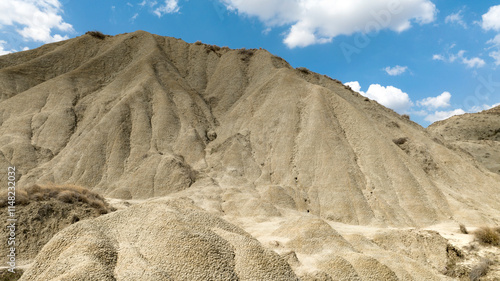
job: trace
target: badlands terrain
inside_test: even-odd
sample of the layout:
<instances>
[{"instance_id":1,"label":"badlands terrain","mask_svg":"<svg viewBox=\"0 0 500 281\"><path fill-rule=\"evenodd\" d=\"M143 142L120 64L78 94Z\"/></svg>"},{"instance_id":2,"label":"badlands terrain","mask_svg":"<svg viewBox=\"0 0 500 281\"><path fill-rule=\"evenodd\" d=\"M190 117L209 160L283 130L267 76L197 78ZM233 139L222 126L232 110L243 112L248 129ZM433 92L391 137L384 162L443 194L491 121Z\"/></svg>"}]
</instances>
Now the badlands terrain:
<instances>
[{"instance_id":1,"label":"badlands terrain","mask_svg":"<svg viewBox=\"0 0 500 281\"><path fill-rule=\"evenodd\" d=\"M499 108L478 114L461 116L437 123L427 129L355 92L338 81L302 68L295 69L282 59L262 49L232 49L138 32L113 36L101 36L95 33L0 57L0 168L17 167L17 188L77 186L76 199L90 191L105 197L107 202L99 208L84 200L66 200L55 191L18 207L19 239L18 265L24 270L21 280L410 280L500 280L500 249L475 240L474 230L481 226L500 227ZM1 176L0 186L7 186L7 176ZM459 229L460 223L468 229L468 235Z\"/></svg>"}]
</instances>

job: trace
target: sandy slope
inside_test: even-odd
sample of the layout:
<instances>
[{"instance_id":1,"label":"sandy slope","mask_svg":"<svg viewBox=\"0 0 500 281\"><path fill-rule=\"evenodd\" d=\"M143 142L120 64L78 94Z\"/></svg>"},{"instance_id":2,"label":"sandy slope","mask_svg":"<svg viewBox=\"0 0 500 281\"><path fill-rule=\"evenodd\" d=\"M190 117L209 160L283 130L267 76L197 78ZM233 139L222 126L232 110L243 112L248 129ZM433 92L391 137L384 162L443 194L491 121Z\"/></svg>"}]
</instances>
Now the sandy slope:
<instances>
[{"instance_id":1,"label":"sandy slope","mask_svg":"<svg viewBox=\"0 0 500 281\"><path fill-rule=\"evenodd\" d=\"M344 87L340 82L304 69L297 70L265 50L231 50L203 44L189 44L181 40L138 32L100 39L87 35L33 50L0 57L0 166L15 165L20 172L19 186L39 182L71 183L89 187L110 197L136 201L131 204L117 202L119 211L94 220L78 223L60 232L40 253L23 280L65 277L84 280L86 268L97 267L95 277L130 281L150 271L149 280L196 280L179 267L169 267L174 258L185 259L185 266L198 268L197 275L218 280L264 280L268 273L283 279L328 280L447 280L443 273L449 260L447 240L431 231L407 229L444 223L475 225L500 223L500 176L489 172L470 155L394 112ZM185 248L164 248L172 241L189 248L218 249L225 255L217 270L213 271L206 257L192 258ZM216 222L213 226L190 220L192 212ZM248 264L240 260L247 255L271 264ZM205 239L180 243L184 234ZM209 272L219 272L227 277L217 279ZM170 240L162 236L163 231L177 238ZM164 196L158 201L139 201ZM391 241L410 241L393 246ZM220 232L220 225L233 230Z\"/></svg>"}]
</instances>

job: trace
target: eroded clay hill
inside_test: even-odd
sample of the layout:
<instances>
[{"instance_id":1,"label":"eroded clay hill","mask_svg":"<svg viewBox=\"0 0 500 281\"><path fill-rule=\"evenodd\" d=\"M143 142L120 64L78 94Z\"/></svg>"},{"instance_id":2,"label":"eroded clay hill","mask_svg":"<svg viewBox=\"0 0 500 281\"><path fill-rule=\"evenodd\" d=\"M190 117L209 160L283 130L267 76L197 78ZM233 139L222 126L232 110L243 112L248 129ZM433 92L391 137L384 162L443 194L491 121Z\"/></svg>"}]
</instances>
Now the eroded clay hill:
<instances>
[{"instance_id":1,"label":"eroded clay hill","mask_svg":"<svg viewBox=\"0 0 500 281\"><path fill-rule=\"evenodd\" d=\"M225 204L238 204L238 196L230 196L229 201L220 199L234 189L254 194L256 202L268 202L273 206L288 198L287 207L316 215L329 220L355 224L422 225L449 219L497 222L500 204L498 176L488 173L467 154L450 149L419 126L390 110L347 89L338 81L304 70L293 69L288 63L264 50L231 50L203 44L189 44L181 40L140 31L101 39L87 35L28 51L0 57L0 166L15 165L21 174L19 185L48 182L77 184L94 189L109 197L134 199L162 196L210 183L223 191L211 195L222 212ZM255 205L248 208L271 216L276 211Z\"/></svg>"},{"instance_id":2,"label":"eroded clay hill","mask_svg":"<svg viewBox=\"0 0 500 281\"><path fill-rule=\"evenodd\" d=\"M442 137L473 155L476 159L487 167L491 171L500 175L500 106L496 107L479 113L456 116L449 119L432 124L428 129L431 133Z\"/></svg>"},{"instance_id":3,"label":"eroded clay hill","mask_svg":"<svg viewBox=\"0 0 500 281\"><path fill-rule=\"evenodd\" d=\"M394 112L344 87L340 82L304 69L293 69L288 63L264 50L233 50L199 43L189 44L181 40L139 32L99 38L87 35L28 51L0 57L0 169L14 164L19 172L18 186L49 182L85 186L110 198L121 198L120 210L97 218L77 222L57 233L40 251L23 276L22 280L444 280L458 276L468 278L474 264L461 268L466 255L433 229L414 228L444 223L450 237L470 241L472 236L459 233L458 222L471 226L500 224L500 176L489 172L470 155ZM0 184L7 186L2 176Z\"/></svg>"}]
</instances>

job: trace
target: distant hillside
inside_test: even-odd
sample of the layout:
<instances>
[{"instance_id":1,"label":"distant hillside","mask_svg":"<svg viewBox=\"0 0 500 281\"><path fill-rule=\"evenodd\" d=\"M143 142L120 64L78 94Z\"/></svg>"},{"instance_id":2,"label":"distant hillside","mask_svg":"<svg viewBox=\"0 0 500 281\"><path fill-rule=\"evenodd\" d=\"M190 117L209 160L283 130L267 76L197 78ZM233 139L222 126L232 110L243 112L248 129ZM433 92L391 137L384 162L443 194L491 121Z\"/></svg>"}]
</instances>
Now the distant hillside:
<instances>
[{"instance_id":1,"label":"distant hillside","mask_svg":"<svg viewBox=\"0 0 500 281\"><path fill-rule=\"evenodd\" d=\"M428 129L431 133L441 136L461 148L473 155L476 159L487 167L491 171L500 175L500 106L475 114L467 114L459 116L455 116L449 119L432 124Z\"/></svg>"}]
</instances>

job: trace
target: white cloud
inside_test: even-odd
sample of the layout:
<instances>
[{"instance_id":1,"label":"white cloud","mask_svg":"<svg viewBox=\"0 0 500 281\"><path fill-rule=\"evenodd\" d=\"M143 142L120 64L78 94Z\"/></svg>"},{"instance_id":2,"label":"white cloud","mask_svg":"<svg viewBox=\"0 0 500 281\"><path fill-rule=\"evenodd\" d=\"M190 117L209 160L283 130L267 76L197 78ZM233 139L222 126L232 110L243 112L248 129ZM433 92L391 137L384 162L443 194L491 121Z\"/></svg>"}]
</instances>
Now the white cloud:
<instances>
[{"instance_id":1,"label":"white cloud","mask_svg":"<svg viewBox=\"0 0 500 281\"><path fill-rule=\"evenodd\" d=\"M463 21L462 9L458 12L453 14L448 15L445 19L445 23L449 23L461 25L462 27L467 28L467 24Z\"/></svg>"},{"instance_id":2,"label":"white cloud","mask_svg":"<svg viewBox=\"0 0 500 281\"><path fill-rule=\"evenodd\" d=\"M163 16L164 14L168 14L175 13L179 12L180 7L178 5L178 0L165 0L165 3L156 8L153 12L155 14L159 17Z\"/></svg>"},{"instance_id":3,"label":"white cloud","mask_svg":"<svg viewBox=\"0 0 500 281\"><path fill-rule=\"evenodd\" d=\"M73 32L72 25L64 21L61 15L62 11L60 2L57 0L10 0L8 1L0 1L0 26L13 26L17 31L21 35L26 39L36 41L47 43L59 41L67 39L68 35L53 34L54 29L64 32Z\"/></svg>"},{"instance_id":4,"label":"white cloud","mask_svg":"<svg viewBox=\"0 0 500 281\"><path fill-rule=\"evenodd\" d=\"M500 47L500 34L497 34L494 38L489 40L490 41L487 41L488 44L492 44L492 45Z\"/></svg>"},{"instance_id":5,"label":"white cloud","mask_svg":"<svg viewBox=\"0 0 500 281\"><path fill-rule=\"evenodd\" d=\"M478 105L474 106L467 111L470 113L474 113L486 110L488 110L500 105L500 103L496 104L490 105L485 104L481 105Z\"/></svg>"},{"instance_id":6,"label":"white cloud","mask_svg":"<svg viewBox=\"0 0 500 281\"><path fill-rule=\"evenodd\" d=\"M476 57L470 59L468 58L462 57L462 62L468 66L466 67L473 68L480 68L482 67L486 64L484 60L480 58Z\"/></svg>"},{"instance_id":7,"label":"white cloud","mask_svg":"<svg viewBox=\"0 0 500 281\"><path fill-rule=\"evenodd\" d=\"M410 112L412 115L423 116L427 116L429 113L425 110L423 110L415 111L414 110Z\"/></svg>"},{"instance_id":8,"label":"white cloud","mask_svg":"<svg viewBox=\"0 0 500 281\"><path fill-rule=\"evenodd\" d=\"M353 90L358 92L362 95L371 99L375 100L381 104L385 106L394 110L399 113L405 113L413 106L413 102L410 99L407 93L403 92L402 90L392 86L385 87L378 84L371 84L366 92L361 91L361 87L358 81L352 81L344 84L350 86Z\"/></svg>"},{"instance_id":9,"label":"white cloud","mask_svg":"<svg viewBox=\"0 0 500 281\"><path fill-rule=\"evenodd\" d=\"M447 119L453 116L458 115L464 114L466 113L464 110L460 109L454 109L456 110L446 111L437 111L427 116L423 119L431 123L442 120Z\"/></svg>"},{"instance_id":10,"label":"white cloud","mask_svg":"<svg viewBox=\"0 0 500 281\"><path fill-rule=\"evenodd\" d=\"M491 105L488 109L490 109L500 106L500 103L496 103L498 104Z\"/></svg>"},{"instance_id":11,"label":"white cloud","mask_svg":"<svg viewBox=\"0 0 500 281\"><path fill-rule=\"evenodd\" d=\"M486 14L482 15L482 28L486 30L491 30L500 31L500 5L496 5L498 6L492 6Z\"/></svg>"},{"instance_id":12,"label":"white cloud","mask_svg":"<svg viewBox=\"0 0 500 281\"><path fill-rule=\"evenodd\" d=\"M397 76L402 74L407 71L408 67L406 66L401 66L397 65L391 68L389 66L384 69L387 73L388 74L392 76Z\"/></svg>"},{"instance_id":13,"label":"white cloud","mask_svg":"<svg viewBox=\"0 0 500 281\"><path fill-rule=\"evenodd\" d=\"M402 90L392 86L385 87L378 84L371 84L366 92L361 91L361 86L358 81L346 82L345 85L350 87L354 91L358 92L364 96L374 100L387 107L392 109L401 114L406 113L423 117L425 121L432 123L449 118L453 116L468 113L472 113L490 109L500 105L500 103L492 105L486 105L486 104L470 108L466 111L460 108L449 110L438 110L438 109L451 107L450 102L452 95L446 91L436 97L429 97L416 102L416 106L411 100L407 93L403 92Z\"/></svg>"},{"instance_id":14,"label":"white cloud","mask_svg":"<svg viewBox=\"0 0 500 281\"><path fill-rule=\"evenodd\" d=\"M240 0L218 0L226 5L229 10L235 11L242 15L257 17L268 26L278 26L291 25L290 29L283 42L290 48L299 47L329 42L338 35L349 35L359 32L366 33L377 32L384 29L389 29L397 32L401 32L411 27L412 23L425 24L434 21L437 10L434 4L429 0L379 0L375 1L355 0L348 1L340 0L256 0L252 1Z\"/></svg>"},{"instance_id":15,"label":"white cloud","mask_svg":"<svg viewBox=\"0 0 500 281\"><path fill-rule=\"evenodd\" d=\"M418 106L426 107L430 109L445 108L450 106L451 93L445 91L440 95L436 97L429 97L416 102Z\"/></svg>"},{"instance_id":16,"label":"white cloud","mask_svg":"<svg viewBox=\"0 0 500 281\"><path fill-rule=\"evenodd\" d=\"M450 54L446 57L440 54L437 54L433 55L433 60L440 60L446 62L452 63L459 59L461 63L465 64L468 68L480 68L486 65L486 62L482 59L478 57L469 58L464 56L466 52L465 50L461 50L456 54Z\"/></svg>"},{"instance_id":17,"label":"white cloud","mask_svg":"<svg viewBox=\"0 0 500 281\"><path fill-rule=\"evenodd\" d=\"M3 55L5 55L13 52L12 50L10 51L3 49L5 48L4 46L7 42L3 40L0 40L0 56Z\"/></svg>"},{"instance_id":18,"label":"white cloud","mask_svg":"<svg viewBox=\"0 0 500 281\"><path fill-rule=\"evenodd\" d=\"M348 82L344 84L347 86L349 86L352 90L356 92L361 93L361 87L358 81L351 81L353 82Z\"/></svg>"},{"instance_id":19,"label":"white cloud","mask_svg":"<svg viewBox=\"0 0 500 281\"><path fill-rule=\"evenodd\" d=\"M494 60L495 65L499 66L500 64L500 51L494 51L489 53L489 56L493 58L495 61Z\"/></svg>"},{"instance_id":20,"label":"white cloud","mask_svg":"<svg viewBox=\"0 0 500 281\"><path fill-rule=\"evenodd\" d=\"M434 54L433 56L433 60L437 60L444 61L446 60L444 56L439 54Z\"/></svg>"},{"instance_id":21,"label":"white cloud","mask_svg":"<svg viewBox=\"0 0 500 281\"><path fill-rule=\"evenodd\" d=\"M499 66L500 64L500 34L497 34L494 38L486 42L489 44L494 45L489 49L494 48L497 50L489 52L489 56L494 59L494 61L495 65Z\"/></svg>"}]
</instances>

